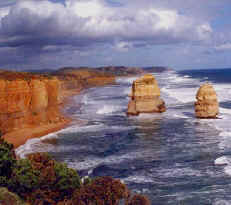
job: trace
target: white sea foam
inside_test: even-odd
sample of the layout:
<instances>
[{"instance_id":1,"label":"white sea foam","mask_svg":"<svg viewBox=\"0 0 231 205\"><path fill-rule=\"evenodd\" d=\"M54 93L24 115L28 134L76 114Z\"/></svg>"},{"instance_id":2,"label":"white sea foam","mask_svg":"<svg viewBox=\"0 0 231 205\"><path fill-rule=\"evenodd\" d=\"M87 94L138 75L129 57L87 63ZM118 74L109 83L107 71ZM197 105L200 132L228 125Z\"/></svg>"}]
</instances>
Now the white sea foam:
<instances>
[{"instance_id":1,"label":"white sea foam","mask_svg":"<svg viewBox=\"0 0 231 205\"><path fill-rule=\"evenodd\" d=\"M128 96L131 92L131 87L127 87L129 88L125 88L123 91L123 95L124 94Z\"/></svg>"},{"instance_id":2,"label":"white sea foam","mask_svg":"<svg viewBox=\"0 0 231 205\"><path fill-rule=\"evenodd\" d=\"M222 156L222 157L216 159L214 162L215 165L230 165L231 163L231 159L226 156Z\"/></svg>"},{"instance_id":3,"label":"white sea foam","mask_svg":"<svg viewBox=\"0 0 231 205\"><path fill-rule=\"evenodd\" d=\"M132 84L133 82L134 81L141 76L136 76L134 77L120 77L116 78L116 82L120 84Z\"/></svg>"},{"instance_id":4,"label":"white sea foam","mask_svg":"<svg viewBox=\"0 0 231 205\"><path fill-rule=\"evenodd\" d=\"M142 175L132 175L134 176L130 176L128 177L123 179L124 182L127 183L131 182L140 183L154 183L154 176L152 177L145 175L146 176Z\"/></svg>"},{"instance_id":5,"label":"white sea foam","mask_svg":"<svg viewBox=\"0 0 231 205\"><path fill-rule=\"evenodd\" d=\"M219 135L220 139L219 148L223 150L224 149L230 150L231 148L231 132L225 131L223 133L222 131Z\"/></svg>"},{"instance_id":6,"label":"white sea foam","mask_svg":"<svg viewBox=\"0 0 231 205\"><path fill-rule=\"evenodd\" d=\"M231 109L224 108L220 107L219 110L221 114L227 114L231 115ZM224 117L225 117L225 116L224 115Z\"/></svg>"},{"instance_id":7,"label":"white sea foam","mask_svg":"<svg viewBox=\"0 0 231 205\"><path fill-rule=\"evenodd\" d=\"M86 105L92 104L95 104L95 102L89 98L88 94L86 94L83 96L82 103Z\"/></svg>"},{"instance_id":8,"label":"white sea foam","mask_svg":"<svg viewBox=\"0 0 231 205\"><path fill-rule=\"evenodd\" d=\"M175 118L178 118L189 119L190 117L183 114L173 114L174 119Z\"/></svg>"},{"instance_id":9,"label":"white sea foam","mask_svg":"<svg viewBox=\"0 0 231 205\"><path fill-rule=\"evenodd\" d=\"M155 120L157 120L162 118L163 114L159 113L155 113L154 115L152 114L146 113L142 113L137 116L131 116L130 118L134 120L140 121L141 119L141 121L150 119L151 120L157 119Z\"/></svg>"},{"instance_id":10,"label":"white sea foam","mask_svg":"<svg viewBox=\"0 0 231 205\"><path fill-rule=\"evenodd\" d=\"M195 79L189 78L191 77L187 75L181 76L179 75L175 72L174 72L169 75L168 76L167 81L168 79L168 83L172 83L176 84L183 83L188 83L186 84L190 83L192 84L196 82L198 82L200 81Z\"/></svg>"},{"instance_id":11,"label":"white sea foam","mask_svg":"<svg viewBox=\"0 0 231 205\"><path fill-rule=\"evenodd\" d=\"M230 166L226 166L224 169L224 171L227 175L231 176L231 165L228 165Z\"/></svg>"},{"instance_id":12,"label":"white sea foam","mask_svg":"<svg viewBox=\"0 0 231 205\"><path fill-rule=\"evenodd\" d=\"M231 203L231 201L230 200L216 199L215 200L212 204L215 205L230 205Z\"/></svg>"},{"instance_id":13,"label":"white sea foam","mask_svg":"<svg viewBox=\"0 0 231 205\"><path fill-rule=\"evenodd\" d=\"M104 124L100 123L93 125L89 125L81 126L75 125L62 130L61 133L68 133L83 132L95 132L100 131L105 128Z\"/></svg>"},{"instance_id":14,"label":"white sea foam","mask_svg":"<svg viewBox=\"0 0 231 205\"><path fill-rule=\"evenodd\" d=\"M224 137L230 137L231 139L231 132L225 131L223 133L222 131L219 135L219 136Z\"/></svg>"},{"instance_id":15,"label":"white sea foam","mask_svg":"<svg viewBox=\"0 0 231 205\"><path fill-rule=\"evenodd\" d=\"M30 139L23 145L22 145L15 150L17 155L21 158L25 158L26 155L37 152L62 152L68 150L77 150L84 149L85 147L81 145L75 146L63 145L59 145L59 146L44 142L42 141L49 139L58 139L60 133L61 134L65 134L67 135L73 133L83 133L88 132L88 133L92 132L92 139L93 138L98 138L101 136L95 136L93 133L97 132L101 132L105 131L110 130L111 133L115 132L116 133L119 131L123 131L133 129L136 127L134 126L112 126L107 126L101 123L99 123L95 125L88 125L82 126L74 125L66 128L54 133L49 134L40 138L36 138Z\"/></svg>"},{"instance_id":16,"label":"white sea foam","mask_svg":"<svg viewBox=\"0 0 231 205\"><path fill-rule=\"evenodd\" d=\"M146 157L152 157L152 153L149 152L144 150L139 150L132 152L121 155L111 156L106 157L102 158L89 156L90 157L85 157L83 161L83 159L74 159L74 162L72 158L71 161L67 160L65 162L71 167L79 170L83 170L87 169L92 170L101 164L112 165L120 164L120 163L128 161L135 159L138 160L138 159L142 159Z\"/></svg>"},{"instance_id":17,"label":"white sea foam","mask_svg":"<svg viewBox=\"0 0 231 205\"><path fill-rule=\"evenodd\" d=\"M98 112L95 113L100 114L102 115L103 114L115 113L114 112L122 111L123 108L121 106L109 105L103 105L103 107L96 111Z\"/></svg>"},{"instance_id":18,"label":"white sea foam","mask_svg":"<svg viewBox=\"0 0 231 205\"><path fill-rule=\"evenodd\" d=\"M231 176L231 157L229 156L223 156L221 157L216 159L214 162L215 165L224 165L225 167L224 166L224 171L227 175Z\"/></svg>"},{"instance_id":19,"label":"white sea foam","mask_svg":"<svg viewBox=\"0 0 231 205\"><path fill-rule=\"evenodd\" d=\"M180 168L174 168L164 169L160 169L158 173L163 177L163 176L168 177L176 177L193 176L198 176L198 177L203 175L199 170L188 168L190 167L184 167Z\"/></svg>"},{"instance_id":20,"label":"white sea foam","mask_svg":"<svg viewBox=\"0 0 231 205\"><path fill-rule=\"evenodd\" d=\"M226 83L228 84L214 84L214 88L217 94L219 101L229 101L231 99L231 95L230 84Z\"/></svg>"},{"instance_id":21,"label":"white sea foam","mask_svg":"<svg viewBox=\"0 0 231 205\"><path fill-rule=\"evenodd\" d=\"M25 158L26 155L36 152L44 152L45 150L47 151L52 149L54 147L50 144L42 144L42 141L46 139L53 139L57 138L57 134L56 133L52 133L52 134L47 135L41 138L35 138L27 140L27 142L23 145L19 146L15 151L17 155L21 158Z\"/></svg>"},{"instance_id":22,"label":"white sea foam","mask_svg":"<svg viewBox=\"0 0 231 205\"><path fill-rule=\"evenodd\" d=\"M171 97L175 99L179 102L186 103L193 102L195 101L195 97L197 90L197 88L183 88L185 87L179 88L174 88L164 87L166 88L162 88L162 91L169 95Z\"/></svg>"}]
</instances>

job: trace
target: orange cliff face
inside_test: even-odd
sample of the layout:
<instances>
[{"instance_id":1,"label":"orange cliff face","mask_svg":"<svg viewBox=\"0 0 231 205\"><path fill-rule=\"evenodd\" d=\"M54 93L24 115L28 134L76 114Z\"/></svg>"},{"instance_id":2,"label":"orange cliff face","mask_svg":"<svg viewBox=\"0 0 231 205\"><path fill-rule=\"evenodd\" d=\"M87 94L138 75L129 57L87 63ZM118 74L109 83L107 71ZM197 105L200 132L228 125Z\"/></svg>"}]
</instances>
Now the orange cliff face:
<instances>
[{"instance_id":1,"label":"orange cliff face","mask_svg":"<svg viewBox=\"0 0 231 205\"><path fill-rule=\"evenodd\" d=\"M12 77L13 73L10 77L2 75L0 81L0 128L3 134L19 129L24 128L36 126L43 124L47 124L64 120L64 117L60 113L58 106L61 100L60 91L60 81L56 78L49 79L44 77L36 76L37 77L27 75L23 76L17 76Z\"/></svg>"},{"instance_id":2,"label":"orange cliff face","mask_svg":"<svg viewBox=\"0 0 231 205\"><path fill-rule=\"evenodd\" d=\"M60 104L63 103L64 99L79 92L85 88L115 83L115 78L113 75L103 72L96 71L88 69L79 70L70 70L52 75L47 75L35 74L20 72L0 71L0 129L3 135L4 134L20 130L24 128L34 128L40 126L70 121L66 118L65 118L60 111Z\"/></svg>"}]
</instances>

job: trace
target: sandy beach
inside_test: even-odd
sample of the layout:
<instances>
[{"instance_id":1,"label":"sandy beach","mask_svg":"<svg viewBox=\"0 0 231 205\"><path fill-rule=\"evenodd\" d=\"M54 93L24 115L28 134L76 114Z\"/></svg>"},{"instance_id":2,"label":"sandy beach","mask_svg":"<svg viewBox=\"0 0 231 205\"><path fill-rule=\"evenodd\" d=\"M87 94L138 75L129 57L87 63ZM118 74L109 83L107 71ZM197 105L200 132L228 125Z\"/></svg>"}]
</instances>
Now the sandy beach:
<instances>
[{"instance_id":1,"label":"sandy beach","mask_svg":"<svg viewBox=\"0 0 231 205\"><path fill-rule=\"evenodd\" d=\"M0 87L4 92L1 102L2 110L7 111L1 113L0 124L2 133L4 133L2 137L8 142L13 144L16 149L18 146L25 144L28 139L40 137L60 130L68 126L72 120L67 113L60 112L69 104L72 104L72 97L77 95L84 90L91 87L100 86L115 82L115 77L111 75L110 76L101 74L100 72L86 71L76 71L73 75L72 71L62 74L63 79L58 75L50 79L46 76L40 75L36 76L31 74L16 72L5 71L2 75L2 87ZM28 83L24 78L33 79ZM10 94L4 91L10 90ZM11 79L10 83L8 83L8 79ZM8 86L7 89L4 87Z\"/></svg>"},{"instance_id":2,"label":"sandy beach","mask_svg":"<svg viewBox=\"0 0 231 205\"><path fill-rule=\"evenodd\" d=\"M47 124L49 125L44 125L28 128L26 128L18 130L5 134L3 137L6 141L14 145L15 148L19 147L21 145L25 144L27 140L34 138L41 137L43 136L62 129L68 126L68 124L72 121L70 120L66 120L63 122L55 123Z\"/></svg>"},{"instance_id":3,"label":"sandy beach","mask_svg":"<svg viewBox=\"0 0 231 205\"><path fill-rule=\"evenodd\" d=\"M42 125L25 128L19 129L12 132L6 133L6 134L2 136L7 142L13 144L15 148L15 149L24 144L30 139L35 138L41 137L60 130L65 128L72 122L71 118L67 117L65 117L65 118L62 122L46 124ZM66 106L70 103L72 102L72 96L77 95L81 92L79 91L67 91L63 92L64 99L62 104L60 105L60 109L64 108Z\"/></svg>"}]
</instances>

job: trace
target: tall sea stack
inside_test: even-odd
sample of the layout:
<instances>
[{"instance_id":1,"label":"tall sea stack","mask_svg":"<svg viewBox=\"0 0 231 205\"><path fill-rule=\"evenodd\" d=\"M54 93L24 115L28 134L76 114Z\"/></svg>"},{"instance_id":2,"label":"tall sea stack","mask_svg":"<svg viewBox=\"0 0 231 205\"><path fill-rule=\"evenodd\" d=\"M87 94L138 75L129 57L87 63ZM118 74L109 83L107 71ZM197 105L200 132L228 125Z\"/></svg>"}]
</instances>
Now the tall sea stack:
<instances>
[{"instance_id":1,"label":"tall sea stack","mask_svg":"<svg viewBox=\"0 0 231 205\"><path fill-rule=\"evenodd\" d=\"M218 102L216 93L212 85L207 83L205 84L203 84L199 89L196 96L197 101L195 103L195 114L197 118L217 118L217 116L219 112L219 104Z\"/></svg>"},{"instance_id":2,"label":"tall sea stack","mask_svg":"<svg viewBox=\"0 0 231 205\"><path fill-rule=\"evenodd\" d=\"M142 77L134 81L132 87L132 92L130 96L131 97L130 101L128 105L127 115L138 115L141 113L161 113L166 111L165 103L164 102L160 97L160 90L156 81L153 75L149 74L147 74Z\"/></svg>"}]
</instances>

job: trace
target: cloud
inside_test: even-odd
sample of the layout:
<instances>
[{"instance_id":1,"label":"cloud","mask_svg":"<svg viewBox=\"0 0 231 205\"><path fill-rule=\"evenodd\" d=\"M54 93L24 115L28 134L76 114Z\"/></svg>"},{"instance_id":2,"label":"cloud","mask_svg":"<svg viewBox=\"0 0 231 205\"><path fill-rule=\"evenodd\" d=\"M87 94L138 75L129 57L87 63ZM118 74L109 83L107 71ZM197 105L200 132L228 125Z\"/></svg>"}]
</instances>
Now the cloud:
<instances>
[{"instance_id":1,"label":"cloud","mask_svg":"<svg viewBox=\"0 0 231 205\"><path fill-rule=\"evenodd\" d=\"M10 7L3 7L1 8L0 6L0 19L1 19L9 14Z\"/></svg>"},{"instance_id":2,"label":"cloud","mask_svg":"<svg viewBox=\"0 0 231 205\"><path fill-rule=\"evenodd\" d=\"M184 41L201 41L209 38L212 30L208 22L199 22L195 19L181 14L176 10L166 9L157 9L153 7L148 8L142 7L137 10L129 7L114 7L102 0L87 0L81 1L68 0L65 6L59 3L54 3L45 0L43 1L20 1L7 12L1 15L1 25L0 29L1 41L1 46L15 46L26 45L31 46L64 45L88 46L96 43L112 43L115 41L147 41L152 44L169 44Z\"/></svg>"},{"instance_id":3,"label":"cloud","mask_svg":"<svg viewBox=\"0 0 231 205\"><path fill-rule=\"evenodd\" d=\"M132 49L133 45L132 43L120 41L121 42L116 43L115 45L115 49L122 52L127 52L131 47Z\"/></svg>"},{"instance_id":4,"label":"cloud","mask_svg":"<svg viewBox=\"0 0 231 205\"><path fill-rule=\"evenodd\" d=\"M3 0L5 1L1 1L0 4L0 8L3 7L11 6L12 5L16 3L16 0Z\"/></svg>"},{"instance_id":5,"label":"cloud","mask_svg":"<svg viewBox=\"0 0 231 205\"><path fill-rule=\"evenodd\" d=\"M215 34L214 28L211 23L214 18L214 13L220 10L229 1L225 0L222 1L214 0L208 3L208 0L201 0L199 4L195 4L195 0L187 0L187 4L182 0L132 0L116 0L118 1L108 0L22 0L18 1L12 0L7 0L4 5L0 3L0 53L11 51L12 55L7 57L9 62L24 57L28 64L33 62L36 58L49 64L49 59L59 56L60 59L56 59L57 65L61 62L60 58L70 63L70 55L76 56L71 61L85 62L83 56L88 57L92 55L99 58L113 60L108 51L102 56L98 56L97 51L102 53L103 49L113 52L130 53L134 49L138 49L162 46L176 46L181 45L206 46L210 45L217 49L224 49L225 40L221 41ZM8 63L6 59L0 61L0 65ZM100 62L96 60L93 62Z\"/></svg>"},{"instance_id":6,"label":"cloud","mask_svg":"<svg viewBox=\"0 0 231 205\"><path fill-rule=\"evenodd\" d=\"M231 50L231 43L227 43L223 44L216 46L215 47L216 50L219 51Z\"/></svg>"}]
</instances>

